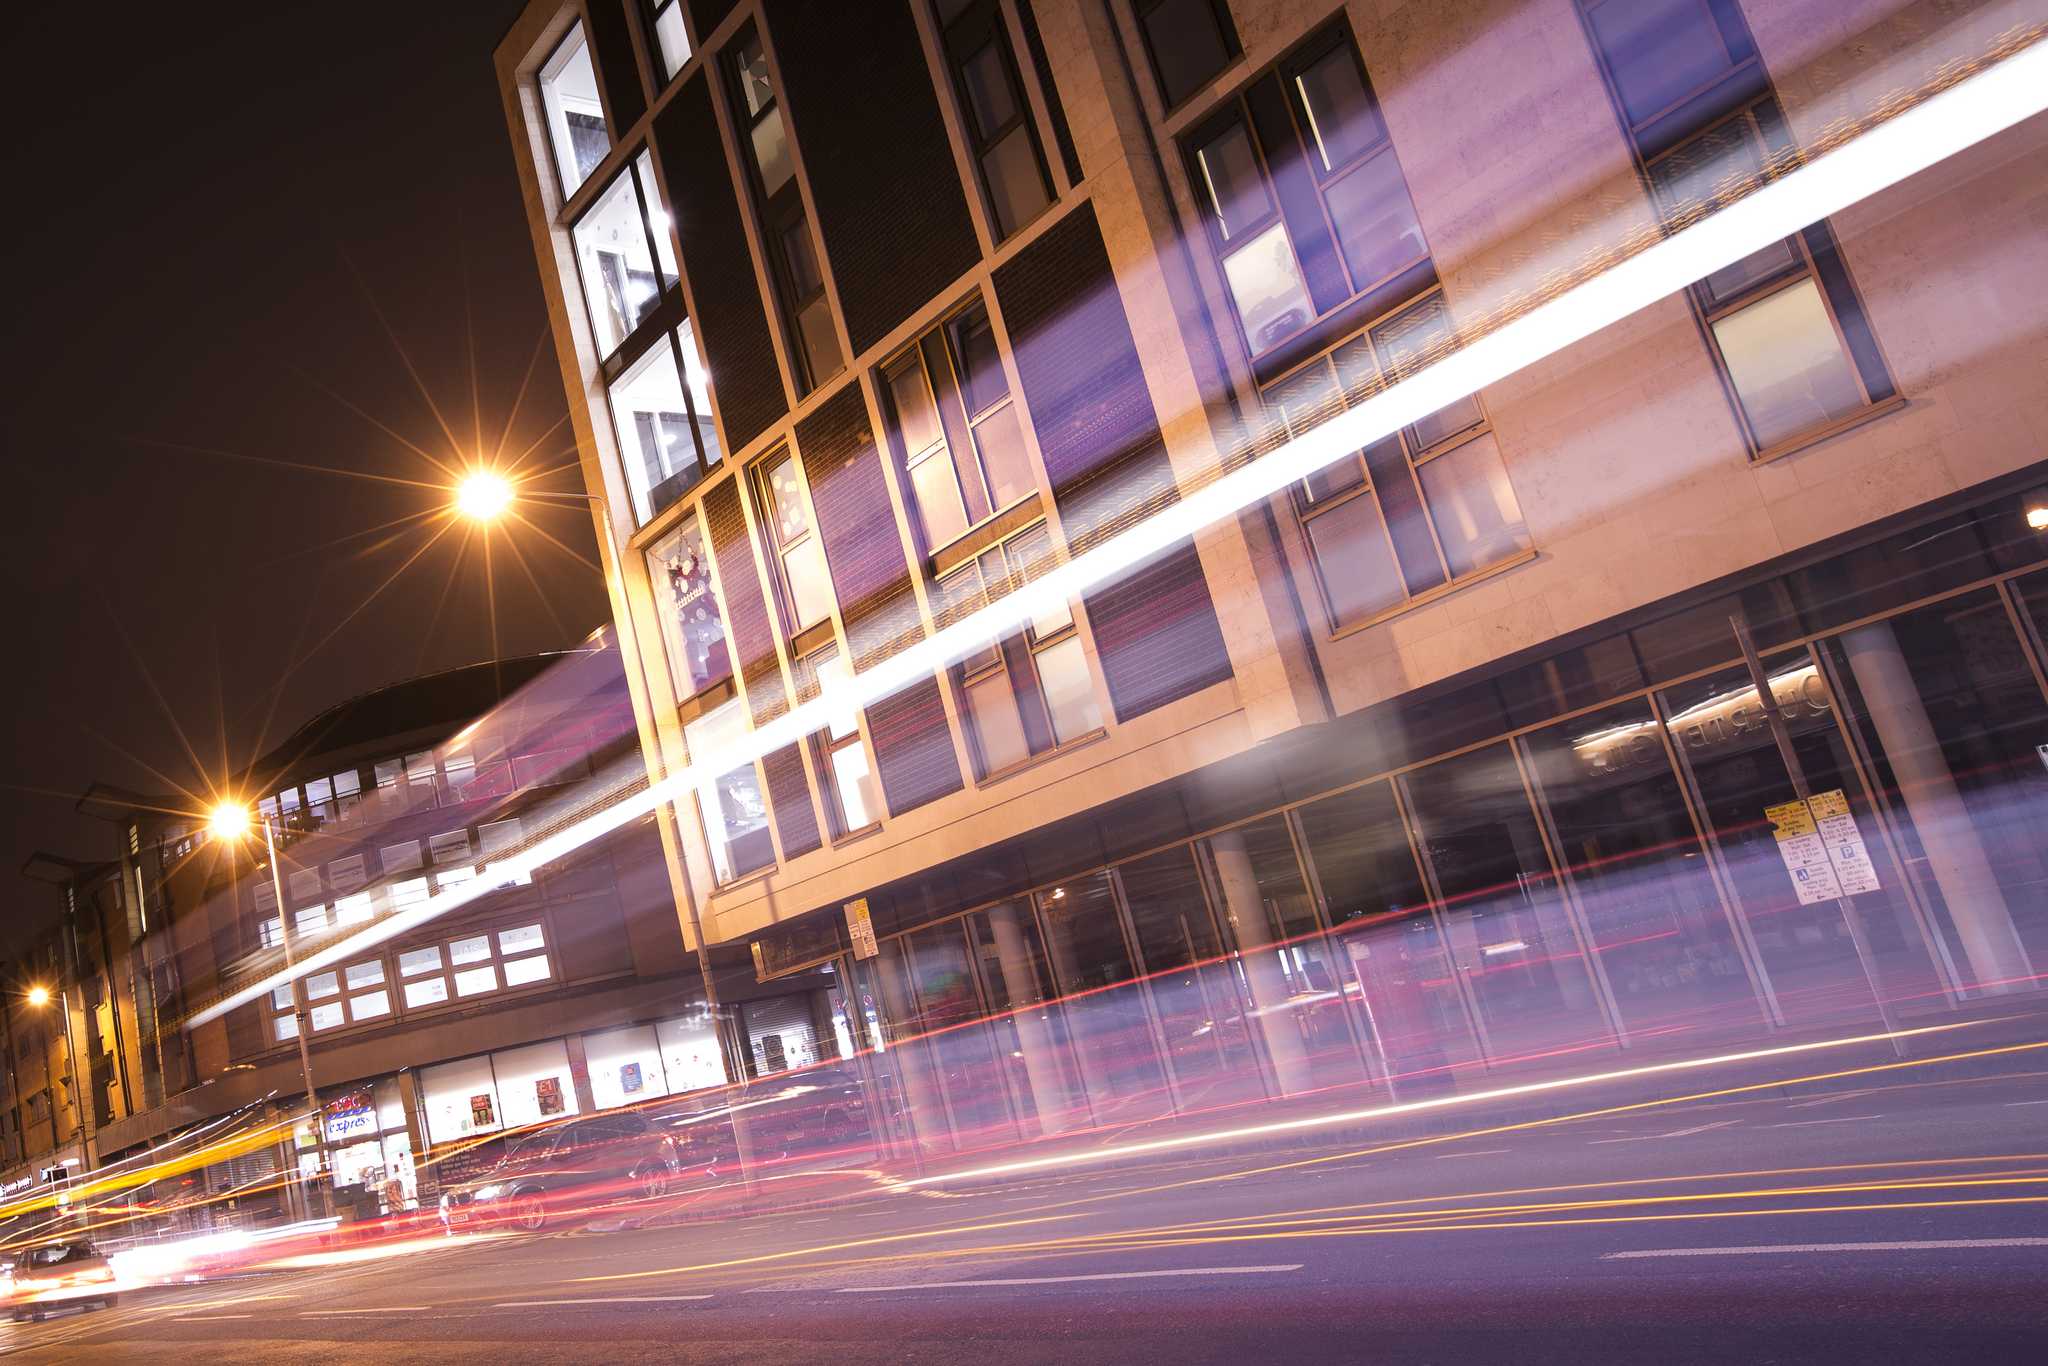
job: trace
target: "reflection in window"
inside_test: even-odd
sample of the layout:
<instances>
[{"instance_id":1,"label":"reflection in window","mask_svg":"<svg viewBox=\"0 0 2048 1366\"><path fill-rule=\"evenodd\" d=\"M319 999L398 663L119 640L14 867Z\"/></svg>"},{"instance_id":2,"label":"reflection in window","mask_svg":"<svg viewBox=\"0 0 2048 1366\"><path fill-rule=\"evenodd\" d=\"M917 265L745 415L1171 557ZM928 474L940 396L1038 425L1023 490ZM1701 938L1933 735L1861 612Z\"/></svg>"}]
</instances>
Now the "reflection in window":
<instances>
[{"instance_id":1,"label":"reflection in window","mask_svg":"<svg viewBox=\"0 0 2048 1366\"><path fill-rule=\"evenodd\" d=\"M704 374L696 356L688 320L673 338L661 337L611 384L610 393L616 433L637 523L644 523L675 502L717 462L721 453Z\"/></svg>"},{"instance_id":2,"label":"reflection in window","mask_svg":"<svg viewBox=\"0 0 2048 1366\"><path fill-rule=\"evenodd\" d=\"M682 0L657 0L652 7L652 27L664 82L675 77L690 56L692 51L684 24Z\"/></svg>"},{"instance_id":3,"label":"reflection in window","mask_svg":"<svg viewBox=\"0 0 2048 1366\"><path fill-rule=\"evenodd\" d=\"M608 356L652 311L664 292L675 288L678 282L666 215L660 211L652 174L651 158L643 151L612 183L576 224L572 233L585 294L599 352Z\"/></svg>"},{"instance_id":4,"label":"reflection in window","mask_svg":"<svg viewBox=\"0 0 2048 1366\"><path fill-rule=\"evenodd\" d=\"M1852 413L1863 405L1863 395L1814 281L1809 277L1712 323L1713 332L1758 446L1765 448L1807 429Z\"/></svg>"},{"instance_id":5,"label":"reflection in window","mask_svg":"<svg viewBox=\"0 0 2048 1366\"><path fill-rule=\"evenodd\" d=\"M974 0L942 6L942 40L965 115L965 131L991 211L993 235L998 241L1009 236L1051 203L1051 187L1027 103L1024 97L999 0Z\"/></svg>"},{"instance_id":6,"label":"reflection in window","mask_svg":"<svg viewBox=\"0 0 2048 1366\"><path fill-rule=\"evenodd\" d=\"M774 856L763 793L756 764L749 760L714 776L699 773L698 800L717 880L725 883L772 864ZM685 726L685 741L692 763L701 766L717 762L721 751L730 752L745 738L748 724L739 699L734 698Z\"/></svg>"},{"instance_id":7,"label":"reflection in window","mask_svg":"<svg viewBox=\"0 0 2048 1366\"><path fill-rule=\"evenodd\" d=\"M730 656L701 526L692 510L669 534L648 551L650 579L661 619L665 642L678 697L689 697L732 674Z\"/></svg>"},{"instance_id":8,"label":"reflection in window","mask_svg":"<svg viewBox=\"0 0 2048 1366\"><path fill-rule=\"evenodd\" d=\"M611 147L590 54L581 22L577 22L539 72L538 85L563 196L570 197L599 164Z\"/></svg>"},{"instance_id":9,"label":"reflection in window","mask_svg":"<svg viewBox=\"0 0 2048 1366\"><path fill-rule=\"evenodd\" d=\"M812 737L815 758L822 773L826 775L836 833L842 835L867 828L880 821L882 808L881 792L860 733L857 709L833 708L827 726ZM853 678L835 644L805 659L800 673L815 680L815 687L828 695L846 695Z\"/></svg>"},{"instance_id":10,"label":"reflection in window","mask_svg":"<svg viewBox=\"0 0 2048 1366\"><path fill-rule=\"evenodd\" d=\"M764 516L769 525L782 572L780 578L792 631L800 631L830 618L833 602L832 588L821 539L812 522L808 501L794 457L784 452L770 458L758 473Z\"/></svg>"},{"instance_id":11,"label":"reflection in window","mask_svg":"<svg viewBox=\"0 0 2048 1366\"><path fill-rule=\"evenodd\" d=\"M1223 70L1237 51L1237 41L1220 0L1137 0L1136 14L1166 108L1176 107Z\"/></svg>"}]
</instances>

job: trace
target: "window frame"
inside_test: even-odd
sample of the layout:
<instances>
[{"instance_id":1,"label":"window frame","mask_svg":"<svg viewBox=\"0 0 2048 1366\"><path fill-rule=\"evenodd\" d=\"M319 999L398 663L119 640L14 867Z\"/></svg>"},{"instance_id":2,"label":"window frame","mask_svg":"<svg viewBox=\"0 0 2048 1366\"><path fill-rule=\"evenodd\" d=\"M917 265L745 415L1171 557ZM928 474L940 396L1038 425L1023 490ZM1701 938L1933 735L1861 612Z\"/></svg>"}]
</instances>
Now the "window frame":
<instances>
[{"instance_id":1,"label":"window frame","mask_svg":"<svg viewBox=\"0 0 2048 1366\"><path fill-rule=\"evenodd\" d=\"M1705 279L1689 286L1684 293L1753 465L1796 451L1902 406L1905 401L1827 218L1780 240L1791 247L1794 261L1717 299ZM1775 88L1737 0L1692 0L1720 33L1731 59L1725 69L1638 120L1629 114L1615 65L1595 26L1594 13L1619 0L1574 0L1573 7L1632 155L1636 173L1660 230L1669 235L1694 220L1705 200L1676 201L1657 180L1656 169L1735 125L1743 126L1762 181L1772 181L1804 162L1779 105ZM1811 279L1842 358L1863 401L1856 408L1824 418L1766 443L1744 400L1714 325ZM1861 344L1851 337L1846 312L1853 312Z\"/></svg>"},{"instance_id":2,"label":"window frame","mask_svg":"<svg viewBox=\"0 0 2048 1366\"><path fill-rule=\"evenodd\" d=\"M970 0L966 8L948 23L936 2L931 11L969 159L986 214L992 244L1006 242L1043 216L1059 199L1037 120L1017 60L1009 28L1007 7L1002 0ZM985 159L1020 127L1024 130L1045 203L1015 224L1004 227ZM995 47L997 70L1005 82L1016 110L1011 120L997 130L981 131L967 80L967 64L989 46Z\"/></svg>"},{"instance_id":3,"label":"window frame","mask_svg":"<svg viewBox=\"0 0 2048 1366\"><path fill-rule=\"evenodd\" d=\"M684 504L680 515L641 551L650 576L650 593L657 611L662 613L663 650L669 661L672 688L680 707L732 687L735 679L731 626L724 602L723 590L710 547L710 537L699 500ZM725 658L725 670L700 684L680 677L670 642L670 629L666 615L673 607L664 599L662 588L653 583L655 551L673 538L680 538L687 527L694 530L712 609L717 619Z\"/></svg>"},{"instance_id":4,"label":"window frame","mask_svg":"<svg viewBox=\"0 0 2048 1366\"><path fill-rule=\"evenodd\" d=\"M679 287L671 297L665 294L650 314L604 363L601 373L621 477L625 484L636 531L650 527L702 485L726 462L726 451L718 423L716 396L701 356L685 350L682 334L687 329L692 350L701 350L694 323L684 306ZM643 492L635 488L628 461L628 441L620 421L620 407L615 392L621 382L665 343L680 386L684 406L683 415L696 456L696 475L675 488L668 501L656 503L655 492L679 476L673 475ZM692 362L703 376L711 412L699 414L691 384ZM705 448L703 424L708 421L719 448L715 457Z\"/></svg>"},{"instance_id":5,"label":"window frame","mask_svg":"<svg viewBox=\"0 0 2048 1366\"><path fill-rule=\"evenodd\" d=\"M1261 389L1357 330L1358 323L1393 312L1438 284L1432 251L1382 105L1352 30L1341 16L1304 39L1241 86L1178 136L1183 168L1227 308L1257 384ZM1382 160L1390 166L1407 205L1421 251L1376 277L1366 279L1346 254L1330 196L1337 188ZM1309 313L1301 326L1260 346L1250 332L1232 286L1227 263L1277 227L1285 243ZM1328 150L1302 88L1302 77L1322 61L1340 52L1348 55L1376 134L1334 167L1323 163ZM1201 155L1235 128L1245 140L1266 204L1259 217L1232 234L1225 222L1218 191ZM1321 236L1319 259L1327 258L1320 272L1311 267L1282 187L1282 170L1299 185L1304 176ZM1252 101L1277 95L1284 106L1291 146L1270 147ZM1326 305L1317 298L1319 279L1345 291Z\"/></svg>"},{"instance_id":6,"label":"window frame","mask_svg":"<svg viewBox=\"0 0 2048 1366\"><path fill-rule=\"evenodd\" d=\"M561 55L572 39L580 35L598 94L598 117L605 130L608 158L618 147L605 103L602 79L597 72L597 59L583 14L579 11L558 40L534 69L533 93L541 112L544 135L542 141L546 143L558 193L563 204L573 201L588 185L606 158L601 158L590 174L583 176L572 186L565 175L549 107L545 74Z\"/></svg>"},{"instance_id":7,"label":"window frame","mask_svg":"<svg viewBox=\"0 0 2048 1366\"><path fill-rule=\"evenodd\" d=\"M882 792L876 756L868 742L867 728L860 708L850 708L847 714L848 730L844 736L834 735L831 720L806 737L811 759L816 769L833 842L859 837L881 827L886 809L886 798ZM856 826L849 820L834 756L851 749L861 750L871 788L871 820ZM836 637L797 658L794 665L799 703L809 703L822 694L824 683L822 675L826 665L848 658ZM845 671L851 676L850 664Z\"/></svg>"},{"instance_id":8,"label":"window frame","mask_svg":"<svg viewBox=\"0 0 2048 1366\"><path fill-rule=\"evenodd\" d=\"M824 254L805 202L792 124L780 93L780 83L763 27L751 20L720 50L722 83L734 133L761 234L761 246L768 261L787 342L793 380L800 396L816 391L848 367L846 349L838 336L838 318L831 299ZM757 154L754 133L772 115L780 117L789 171L787 183L770 192ZM802 324L806 309L823 302L830 322L836 364L825 370L811 353ZM746 89L746 56L750 48L758 49L767 79L768 101L760 110L751 109ZM817 277L816 289L802 291L788 247L791 236L801 232L808 246Z\"/></svg>"},{"instance_id":9,"label":"window frame","mask_svg":"<svg viewBox=\"0 0 2048 1366\"><path fill-rule=\"evenodd\" d=\"M681 263L675 240L667 235L675 222L662 198L650 145L644 143L621 156L618 168L592 191L565 225L576 276L585 303L585 316L593 342L598 344L599 368L607 387L628 367L627 353L636 359L652 346L642 337L672 316L671 326L678 325L686 313L682 306ZM578 232L593 217L622 181L632 185L638 219L655 268L656 295L653 304L639 320L620 319L620 336L605 348L598 311L585 270ZM661 274L666 264L675 266L675 281L665 283ZM641 172L644 161L649 183L643 183ZM661 260L665 244L669 262ZM656 230L657 211L662 225Z\"/></svg>"},{"instance_id":10,"label":"window frame","mask_svg":"<svg viewBox=\"0 0 2048 1366\"><path fill-rule=\"evenodd\" d=\"M661 75L656 87L657 93L664 91L678 80L700 50L691 31L692 23L684 0L639 0L639 15L643 36L655 71ZM667 54L660 35L660 25L664 14L674 11L677 27L688 50L672 71L668 65Z\"/></svg>"},{"instance_id":11,"label":"window frame","mask_svg":"<svg viewBox=\"0 0 2048 1366\"><path fill-rule=\"evenodd\" d=\"M1169 0L1131 0L1132 24L1145 57L1162 113L1169 115L1191 103L1205 89L1242 57L1244 50L1226 0L1204 0L1215 19L1226 51L1225 60L1216 72L1176 99L1169 89L1146 22L1147 15Z\"/></svg>"},{"instance_id":12,"label":"window frame","mask_svg":"<svg viewBox=\"0 0 2048 1366\"><path fill-rule=\"evenodd\" d=\"M1320 598L1328 630L1333 637L1364 628L1530 559L1533 547L1460 573L1453 571L1439 524L1441 513L1433 507L1424 484L1422 470L1486 437L1497 437L1482 395L1474 393L1467 400L1476 415L1469 421L1426 440L1421 421L1404 427L1374 447L1396 442L1434 557L1435 582L1417 589L1410 582L1416 566L1404 560L1379 478L1368 464L1368 449L1354 450L1333 467L1353 471L1352 483L1319 495L1307 479L1293 482L1287 496L1302 535L1303 550ZM1392 308L1337 344L1261 387L1259 397L1269 416L1285 430L1297 428L1285 410L1279 392L1321 366L1331 381L1316 411L1321 415L1343 410L1396 382L1400 365L1387 356L1379 335L1394 324L1433 307L1443 309L1450 336L1456 336L1441 285ZM1341 617L1311 529L1315 523L1360 498L1372 498L1399 592L1396 603L1350 620ZM1354 349L1373 363L1371 372L1348 382L1337 356ZM1319 420L1298 424L1302 430L1319 425Z\"/></svg>"},{"instance_id":13,"label":"window frame","mask_svg":"<svg viewBox=\"0 0 2048 1366\"><path fill-rule=\"evenodd\" d=\"M815 632L830 631L838 613L837 595L802 460L792 445L780 444L748 466L748 484L761 531L770 578L776 586L775 597L784 638L808 653ZM796 576L789 568L789 556L813 543L823 575L823 588L828 602L822 615L815 620L803 622L797 601ZM772 482L774 471L787 462L806 521L805 529L792 540L782 540L777 498Z\"/></svg>"}]
</instances>

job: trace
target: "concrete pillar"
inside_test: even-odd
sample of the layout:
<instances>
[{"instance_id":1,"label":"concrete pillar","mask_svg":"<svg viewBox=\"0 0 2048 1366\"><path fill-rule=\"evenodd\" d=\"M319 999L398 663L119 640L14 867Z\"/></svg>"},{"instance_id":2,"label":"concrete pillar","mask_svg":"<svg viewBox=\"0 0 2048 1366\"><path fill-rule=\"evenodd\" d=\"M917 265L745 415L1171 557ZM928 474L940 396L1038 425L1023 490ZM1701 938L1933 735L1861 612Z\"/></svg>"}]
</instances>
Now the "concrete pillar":
<instances>
[{"instance_id":1,"label":"concrete pillar","mask_svg":"<svg viewBox=\"0 0 2048 1366\"><path fill-rule=\"evenodd\" d=\"M951 1146L951 1128L944 1100L929 1063L930 1040L912 1040L921 1029L920 1017L903 977L904 965L899 946L885 946L883 959L876 960L874 972L879 983L892 1041L887 1052L893 1058L910 1104L913 1135L922 1146Z\"/></svg>"},{"instance_id":2,"label":"concrete pillar","mask_svg":"<svg viewBox=\"0 0 2048 1366\"><path fill-rule=\"evenodd\" d=\"M1228 832L1211 837L1210 842L1228 917L1254 1000L1255 1018L1273 1065L1280 1093L1291 1094L1311 1090L1314 1084L1298 1024L1288 1003L1291 992L1276 949L1271 924L1240 832Z\"/></svg>"},{"instance_id":3,"label":"concrete pillar","mask_svg":"<svg viewBox=\"0 0 2048 1366\"><path fill-rule=\"evenodd\" d=\"M1043 1008L1035 956L1032 952L1028 905L1018 900L987 911L1005 981L1027 1077L1041 1133L1048 1135L1064 1132L1070 1125L1070 1103L1058 1046Z\"/></svg>"},{"instance_id":4,"label":"concrete pillar","mask_svg":"<svg viewBox=\"0 0 2048 1366\"><path fill-rule=\"evenodd\" d=\"M2026 989L2033 970L1967 807L1963 801L1891 624L1881 621L1847 632L1842 638L1849 663L1966 956L1974 987L1989 994Z\"/></svg>"}]
</instances>

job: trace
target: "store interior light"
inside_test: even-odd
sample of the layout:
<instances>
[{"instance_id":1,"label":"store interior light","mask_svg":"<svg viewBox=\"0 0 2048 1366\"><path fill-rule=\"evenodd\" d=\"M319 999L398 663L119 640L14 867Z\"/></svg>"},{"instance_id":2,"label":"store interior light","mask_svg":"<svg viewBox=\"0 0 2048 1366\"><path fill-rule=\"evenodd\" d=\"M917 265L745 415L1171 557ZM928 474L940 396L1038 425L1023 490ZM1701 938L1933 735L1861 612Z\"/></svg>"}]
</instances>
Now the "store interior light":
<instances>
[{"instance_id":1,"label":"store interior light","mask_svg":"<svg viewBox=\"0 0 2048 1366\"><path fill-rule=\"evenodd\" d=\"M2048 530L2048 502L2031 504L2026 511L2026 519L2029 527L2035 530Z\"/></svg>"}]
</instances>

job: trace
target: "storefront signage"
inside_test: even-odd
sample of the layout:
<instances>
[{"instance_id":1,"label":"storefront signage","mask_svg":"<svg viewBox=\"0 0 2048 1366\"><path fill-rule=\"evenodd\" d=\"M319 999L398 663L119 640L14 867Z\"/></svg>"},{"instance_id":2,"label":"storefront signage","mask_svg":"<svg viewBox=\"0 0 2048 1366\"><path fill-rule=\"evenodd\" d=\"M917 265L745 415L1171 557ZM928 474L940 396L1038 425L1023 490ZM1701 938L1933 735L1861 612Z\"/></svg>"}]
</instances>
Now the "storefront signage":
<instances>
[{"instance_id":1,"label":"storefront signage","mask_svg":"<svg viewBox=\"0 0 2048 1366\"><path fill-rule=\"evenodd\" d=\"M377 1126L374 1108L368 1096L358 1093L337 1102L327 1111L324 1124L326 1141L331 1144L342 1143L354 1138L376 1132Z\"/></svg>"},{"instance_id":2,"label":"storefront signage","mask_svg":"<svg viewBox=\"0 0 2048 1366\"><path fill-rule=\"evenodd\" d=\"M30 1175L24 1175L0 1184L0 1198L9 1197L31 1187L34 1183L34 1177Z\"/></svg>"},{"instance_id":3,"label":"storefront signage","mask_svg":"<svg viewBox=\"0 0 2048 1366\"><path fill-rule=\"evenodd\" d=\"M878 957L878 946L874 933L868 904L865 898L858 898L844 905L848 932L856 960Z\"/></svg>"},{"instance_id":4,"label":"storefront signage","mask_svg":"<svg viewBox=\"0 0 2048 1366\"><path fill-rule=\"evenodd\" d=\"M835 958L844 948L838 922L825 915L813 915L770 929L754 940L752 948L758 980L764 981L792 973Z\"/></svg>"},{"instance_id":5,"label":"storefront signage","mask_svg":"<svg viewBox=\"0 0 2048 1366\"><path fill-rule=\"evenodd\" d=\"M1765 814L1774 826L1774 836L1801 904L1813 904L1880 889L1880 883L1843 792L1839 789L1767 808Z\"/></svg>"}]
</instances>

